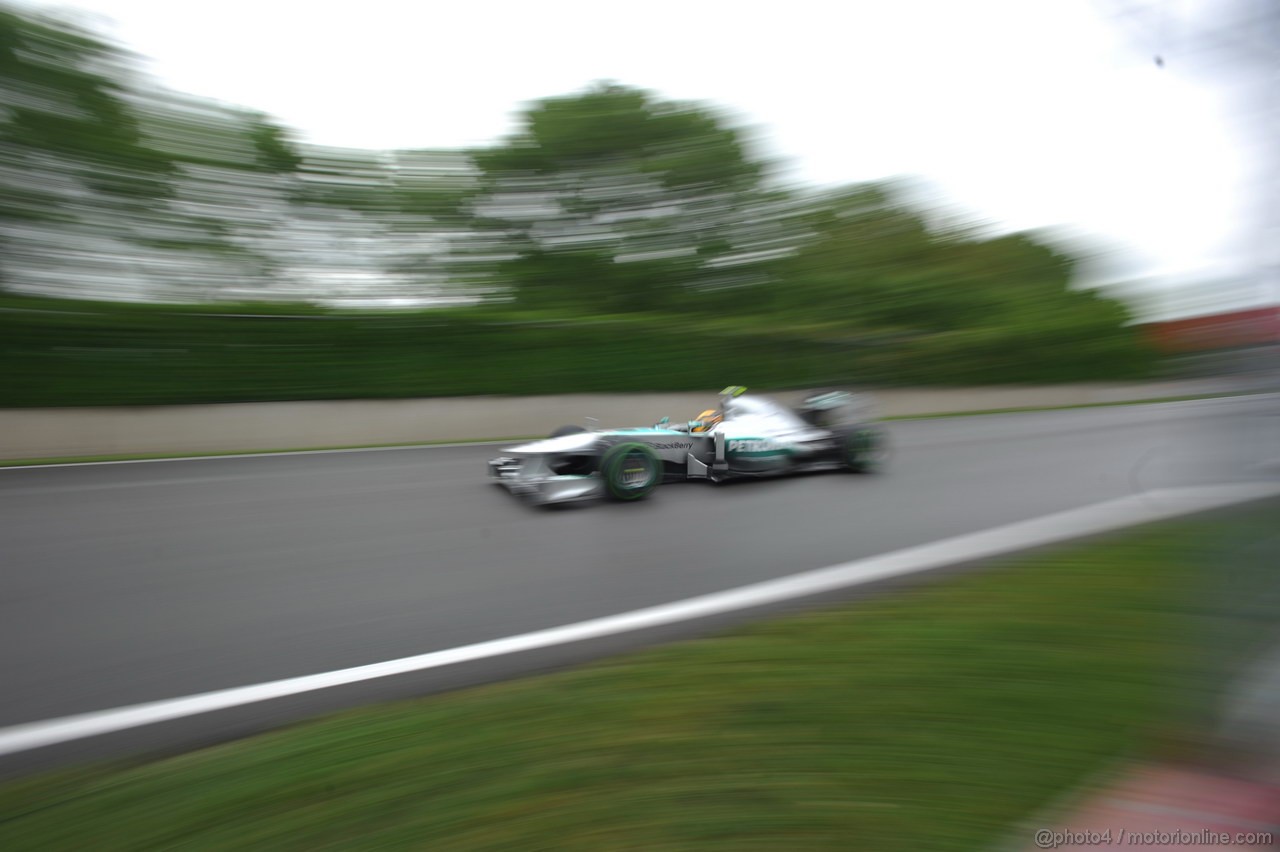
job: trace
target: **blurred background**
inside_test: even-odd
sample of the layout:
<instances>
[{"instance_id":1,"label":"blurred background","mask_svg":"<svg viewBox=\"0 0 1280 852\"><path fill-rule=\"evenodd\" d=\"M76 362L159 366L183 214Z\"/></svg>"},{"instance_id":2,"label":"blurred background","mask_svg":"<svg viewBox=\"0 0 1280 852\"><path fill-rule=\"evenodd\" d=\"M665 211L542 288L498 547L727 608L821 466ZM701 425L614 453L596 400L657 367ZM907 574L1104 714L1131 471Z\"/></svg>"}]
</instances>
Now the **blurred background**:
<instances>
[{"instance_id":1,"label":"blurred background","mask_svg":"<svg viewBox=\"0 0 1280 852\"><path fill-rule=\"evenodd\" d=\"M1280 388L1280 201L1280 5L1274 0L905 0L893 3L753 2L359 3L0 0L0 415L54 407L716 390L732 382L758 389L958 387L977 410L975 386L1168 382L1166 397ZM779 498L743 489L703 502L682 499L622 513L529 518L480 496L479 447L259 459L216 476L130 481L156 465L6 470L5 610L14 704L5 725L356 664L465 643L655 603L927 541L1123 495L1158 501L1168 488L1273 482L1280 455L1275 393L1156 406L894 425L903 474ZM889 776L925 803L960 797L936 824L998 826L1135 749L1136 735L1163 717L1171 754L1236 749L1280 774L1275 502L1214 532L1168 527L1116 550L1088 550L1049 569L991 579L985 591L914 613L921 596L888 596L884 633L829 643L804 679L847 695L754 678L755 665L792 676L791 658L747 644L744 671L757 693L716 685L732 663L674 683L675 703L704 697L689 743L717 742L729 706L807 773L849 734L839 771L868 791L784 795L894 832L924 821L892 800L858 812ZM458 729L503 731L514 750L477 740L484 777L504 775L538 730L463 709ZM289 788L254 766L244 799L219 799L234 817L194 820L232 833ZM597 705L567 690L566 744L601 707L644 707L606 679ZM455 784L448 752L404 766L413 783ZM351 724L311 751L328 760L366 752ZM177 813L200 797L158 775L183 806L133 794L142 809ZM36 793L12 811L75 827ZM624 738L603 728L596 746L608 773L630 761L607 757ZM890 719L909 736L874 772ZM285 782L334 776L272 759ZM729 735L744 778L769 774ZM673 814L705 791L681 779ZM773 799L747 797L745 811L768 820ZM325 785L308 814L339 813ZM395 750L427 736L414 729L377 746ZM695 753L675 739L675 776ZM785 714L797 713L791 741L776 735ZM971 783L984 765L1005 787ZM526 767L557 769L555 748ZM55 413L85 424L102 412ZM282 637L300 651L263 652Z\"/></svg>"},{"instance_id":2,"label":"blurred background","mask_svg":"<svg viewBox=\"0 0 1280 852\"><path fill-rule=\"evenodd\" d=\"M137 0L89 0L68 6L13 1L0 8L0 407L615 390L681 390L723 385L725 368L756 386L1038 383L1168 377L1251 367L1276 339L1276 6L1262 1L1014 3L805 6L766 24L761 10L702 3L697 13L660 3L641 15L566 2L538 12L508 8L497 22L476 11L372 2L356 18L285 4L228 3L178 10Z\"/></svg>"}]
</instances>

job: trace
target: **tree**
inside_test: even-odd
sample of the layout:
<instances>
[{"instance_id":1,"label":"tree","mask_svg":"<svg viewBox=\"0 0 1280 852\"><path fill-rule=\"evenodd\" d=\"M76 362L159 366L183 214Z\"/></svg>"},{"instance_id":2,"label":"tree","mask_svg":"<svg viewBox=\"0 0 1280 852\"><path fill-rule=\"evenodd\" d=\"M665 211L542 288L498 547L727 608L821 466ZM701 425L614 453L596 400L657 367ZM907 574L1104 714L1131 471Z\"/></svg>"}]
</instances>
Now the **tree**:
<instances>
[{"instance_id":1,"label":"tree","mask_svg":"<svg viewBox=\"0 0 1280 852\"><path fill-rule=\"evenodd\" d=\"M760 272L749 253L777 238L778 221L762 214L762 165L751 158L741 134L704 106L659 100L648 92L612 84L598 84L581 93L539 101L525 111L519 130L498 146L473 154L481 175L481 190L472 207L479 229L505 244L513 256L498 265L498 276L508 281L522 304L600 311L659 310L704 290L752 283Z\"/></svg>"},{"instance_id":2,"label":"tree","mask_svg":"<svg viewBox=\"0 0 1280 852\"><path fill-rule=\"evenodd\" d=\"M0 9L0 82L6 102L0 128L0 243L5 244L6 268L0 274L9 277L16 263L30 270L47 264L46 256L69 240L92 251L93 241L103 239L120 215L143 215L171 190L172 161L147 145L125 94L126 58L121 51L68 22ZM22 238L15 238L15 229L26 229Z\"/></svg>"},{"instance_id":3,"label":"tree","mask_svg":"<svg viewBox=\"0 0 1280 852\"><path fill-rule=\"evenodd\" d=\"M33 157L59 160L92 188L117 195L138 198L163 196L167 188L165 182L173 163L144 143L137 121L123 95L125 62L123 52L66 22L24 16L0 8L0 79L7 91L6 120L0 124L0 141L7 164Z\"/></svg>"},{"instance_id":4,"label":"tree","mask_svg":"<svg viewBox=\"0 0 1280 852\"><path fill-rule=\"evenodd\" d=\"M1131 318L1122 303L1073 287L1080 259L1040 234L1020 233L995 236L929 224L934 216L892 182L844 188L813 199L804 217L810 236L782 269L776 304L779 311L797 319L837 325L876 348L867 354L866 366L878 368L880 377L898 381L977 381L1002 376L1015 381L1144 375L1152 357L1127 323Z\"/></svg>"},{"instance_id":5,"label":"tree","mask_svg":"<svg viewBox=\"0 0 1280 852\"><path fill-rule=\"evenodd\" d=\"M283 128L269 120L267 116L257 113L251 113L247 116L248 132L255 154L255 166L262 171L279 174L295 172L302 163L302 158L288 132Z\"/></svg>"},{"instance_id":6,"label":"tree","mask_svg":"<svg viewBox=\"0 0 1280 852\"><path fill-rule=\"evenodd\" d=\"M889 181L842 188L811 199L803 217L809 236L784 266L777 302L782 309L801 318L835 320L852 327L906 326L916 328L929 325L927 314L936 313L938 274L935 259L940 241L930 232L923 217L900 198L898 187Z\"/></svg>"}]
</instances>

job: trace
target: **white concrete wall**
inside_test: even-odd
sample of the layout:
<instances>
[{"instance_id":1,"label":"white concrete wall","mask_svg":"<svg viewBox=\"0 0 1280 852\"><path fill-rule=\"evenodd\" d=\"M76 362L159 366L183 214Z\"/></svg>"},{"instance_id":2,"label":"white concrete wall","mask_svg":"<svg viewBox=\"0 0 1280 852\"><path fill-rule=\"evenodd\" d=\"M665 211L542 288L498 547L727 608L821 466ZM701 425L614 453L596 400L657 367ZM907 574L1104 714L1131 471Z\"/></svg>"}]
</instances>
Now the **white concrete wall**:
<instances>
[{"instance_id":1,"label":"white concrete wall","mask_svg":"<svg viewBox=\"0 0 1280 852\"><path fill-rule=\"evenodd\" d=\"M542 436L564 423L585 423L585 417L598 417L603 426L646 426L667 415L674 421L687 420L716 403L715 388L706 393L457 398L224 404L218 405L48 409L0 409L0 460L124 454L172 454L308 448ZM1138 384L1096 384L1047 387L995 387L944 389L897 389L875 392L880 417L1037 406L1072 405L1215 393L1224 390L1222 383L1210 380ZM777 393L779 399L795 401L802 393Z\"/></svg>"}]
</instances>

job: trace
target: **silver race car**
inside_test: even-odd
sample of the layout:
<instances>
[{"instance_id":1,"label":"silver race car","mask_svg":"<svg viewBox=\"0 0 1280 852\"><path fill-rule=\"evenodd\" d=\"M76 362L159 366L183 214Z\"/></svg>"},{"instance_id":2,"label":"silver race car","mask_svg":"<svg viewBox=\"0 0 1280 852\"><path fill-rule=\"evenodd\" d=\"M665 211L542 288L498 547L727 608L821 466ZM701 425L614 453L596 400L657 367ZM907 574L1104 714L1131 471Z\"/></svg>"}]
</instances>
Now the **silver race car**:
<instances>
[{"instance_id":1,"label":"silver race car","mask_svg":"<svg viewBox=\"0 0 1280 852\"><path fill-rule=\"evenodd\" d=\"M818 470L844 470L863 473L877 471L884 457L884 433L871 419L866 399L840 390L813 394L794 410L767 397L745 394L746 388L734 386L721 391L719 409L710 409L684 424L671 424L666 416L652 427L604 429L565 425L547 438L507 449L506 455L489 461L490 478L514 493L541 505L604 497L626 502L644 498L662 481L700 479L715 482L747 477L763 477Z\"/></svg>"}]
</instances>

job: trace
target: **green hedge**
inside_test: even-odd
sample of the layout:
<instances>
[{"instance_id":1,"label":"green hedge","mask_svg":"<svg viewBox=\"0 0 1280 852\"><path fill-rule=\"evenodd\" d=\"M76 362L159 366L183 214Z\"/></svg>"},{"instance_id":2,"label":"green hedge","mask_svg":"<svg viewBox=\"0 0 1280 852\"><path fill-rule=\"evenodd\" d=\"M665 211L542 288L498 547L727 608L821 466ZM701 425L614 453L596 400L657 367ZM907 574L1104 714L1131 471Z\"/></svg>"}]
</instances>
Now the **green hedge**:
<instances>
[{"instance_id":1,"label":"green hedge","mask_svg":"<svg viewBox=\"0 0 1280 852\"><path fill-rule=\"evenodd\" d=\"M1040 334L1016 335L1002 330L876 342L760 324L758 318L712 325L676 317L536 319L490 310L455 310L357 314L304 310L285 315L278 306L191 309L10 299L0 302L0 407L169 404L277 400L696 390L733 384L775 388L851 383L875 385L1071 381L1145 377L1151 361L1126 338L1098 341L1055 340Z\"/></svg>"}]
</instances>

